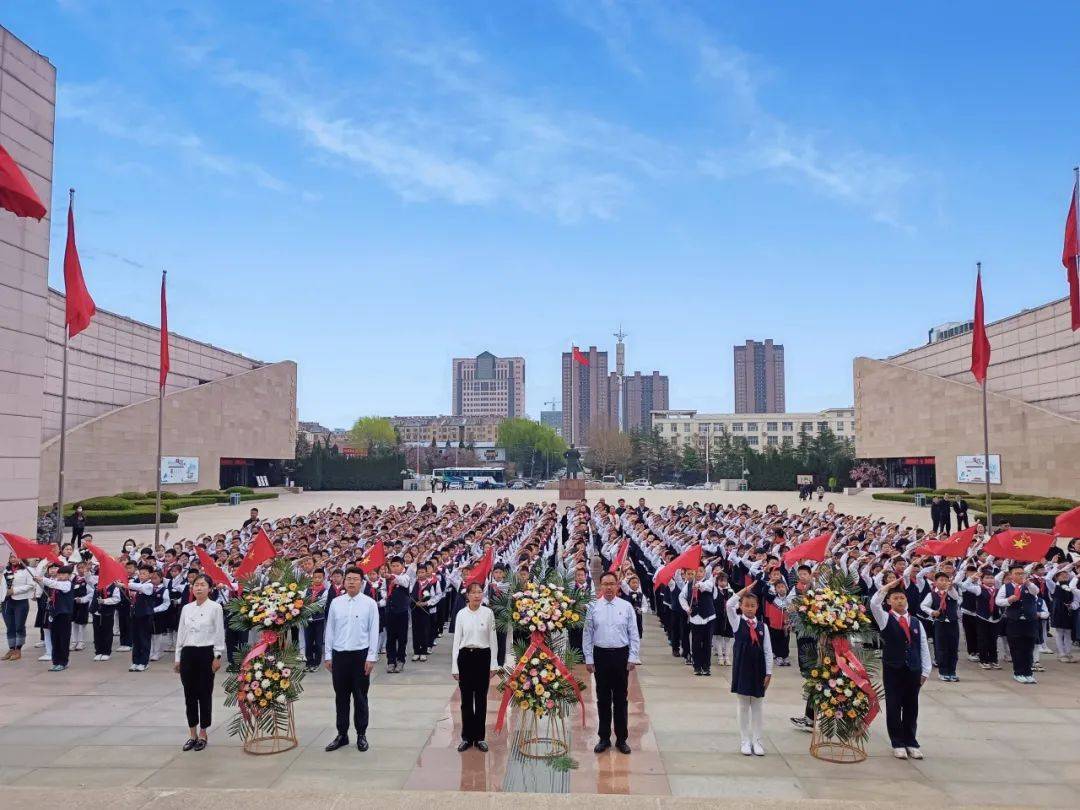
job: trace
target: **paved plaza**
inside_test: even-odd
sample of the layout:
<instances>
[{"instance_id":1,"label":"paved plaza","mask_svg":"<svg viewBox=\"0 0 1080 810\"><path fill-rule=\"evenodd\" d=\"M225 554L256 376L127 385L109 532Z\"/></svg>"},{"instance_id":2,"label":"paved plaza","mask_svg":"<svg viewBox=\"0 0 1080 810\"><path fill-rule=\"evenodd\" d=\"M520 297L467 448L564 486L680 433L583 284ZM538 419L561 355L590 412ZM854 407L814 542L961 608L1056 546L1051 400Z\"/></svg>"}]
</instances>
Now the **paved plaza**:
<instances>
[{"instance_id":1,"label":"paved plaza","mask_svg":"<svg viewBox=\"0 0 1080 810\"><path fill-rule=\"evenodd\" d=\"M39 806L42 790L78 789L79 806L170 806L184 789L272 789L303 798L298 806L368 804L412 806L428 795L414 791L504 791L511 768L510 735L490 733L499 694L492 688L489 711L490 754L457 753L457 695L449 670L449 639L445 636L427 663L409 663L403 674L389 675L377 665L371 687L370 751L361 754L352 746L327 754L322 748L333 736L333 700L329 674L322 670L305 676L305 693L297 705L298 748L276 756L249 756L223 730L228 717L219 676L210 746L204 753L179 751L186 736L180 682L165 659L143 673L129 673L123 653L104 663L93 663L90 652L73 653L71 669L54 675L32 657L0 666L0 779L11 802ZM712 678L696 678L665 644L656 617L646 616L641 666L631 680L631 755L593 753L595 712L588 692L586 729L574 713L571 725L575 769L565 785L572 794L625 794L627 803L596 806L668 806L646 797L700 797L716 804L767 800L772 808L808 800L885 802L909 805L976 805L1075 806L1080 795L1080 760L1077 731L1080 720L1080 666L1063 664L1048 656L1038 686L1017 685L1005 670L985 673L963 659L958 685L930 680L922 692L920 729L925 761L897 761L890 756L882 716L874 724L867 762L838 766L813 759L807 751L811 735L791 729L788 718L803 711L798 667L778 668L765 704L766 757L741 756L728 670L714 665ZM264 516L300 513L331 503L404 502L404 493L308 493L259 504ZM247 506L186 510L173 537L237 525ZM837 507L917 521L925 515L908 507L837 495ZM801 506L793 493L713 493L717 499ZM645 492L649 504L706 496L710 493ZM257 803L258 793L214 794L214 801L236 806ZM458 503L479 501L481 492L452 493ZM460 796L434 799L447 807L461 806ZM109 533L108 544L118 544L128 533ZM512 493L514 500L529 500L540 493ZM502 806L485 797L479 806Z\"/></svg>"}]
</instances>

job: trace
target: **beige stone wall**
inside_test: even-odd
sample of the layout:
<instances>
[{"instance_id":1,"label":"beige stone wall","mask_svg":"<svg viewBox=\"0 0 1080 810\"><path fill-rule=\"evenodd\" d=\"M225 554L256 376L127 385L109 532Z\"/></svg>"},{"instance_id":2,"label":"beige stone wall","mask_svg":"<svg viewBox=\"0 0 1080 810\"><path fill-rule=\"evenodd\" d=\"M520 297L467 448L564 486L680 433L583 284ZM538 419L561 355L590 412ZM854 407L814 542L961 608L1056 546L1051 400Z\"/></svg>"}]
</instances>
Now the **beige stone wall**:
<instances>
[{"instance_id":1,"label":"beige stone wall","mask_svg":"<svg viewBox=\"0 0 1080 810\"><path fill-rule=\"evenodd\" d=\"M43 382L46 352L45 334L49 243L52 210L40 223L0 210L0 528L33 537L36 525ZM16 161L47 208L51 208L55 89L55 67L0 26L0 142Z\"/></svg>"},{"instance_id":2,"label":"beige stone wall","mask_svg":"<svg viewBox=\"0 0 1080 810\"><path fill-rule=\"evenodd\" d=\"M69 342L69 354L67 428L72 427L116 409L158 395L160 329L99 308L89 327ZM262 362L170 332L170 371L166 385L166 393L192 387L259 367ZM44 408L40 440L46 441L59 435L65 308L65 295L50 288L48 296L47 358L45 372Z\"/></svg>"},{"instance_id":3,"label":"beige stone wall","mask_svg":"<svg viewBox=\"0 0 1080 810\"><path fill-rule=\"evenodd\" d=\"M981 391L976 385L947 379L893 362L858 357L854 363L856 427L856 454L861 458L885 458L911 456L934 456L936 460L936 480L939 487L957 486L955 456L982 454L983 444ZM1009 492L1080 498L1080 421L1006 395L990 393L987 403L991 453L1001 455L1002 484L991 488ZM964 485L975 489L982 485Z\"/></svg>"},{"instance_id":4,"label":"beige stone wall","mask_svg":"<svg viewBox=\"0 0 1080 810\"><path fill-rule=\"evenodd\" d=\"M1040 406L1058 414L1080 418L1080 334L1071 331L1068 301L1064 299L988 324L987 331L991 346L991 364L988 371L988 390ZM909 367L961 383L973 382L970 372L972 335L968 333L941 342L929 344L889 358L888 362Z\"/></svg>"},{"instance_id":5,"label":"beige stone wall","mask_svg":"<svg viewBox=\"0 0 1080 810\"><path fill-rule=\"evenodd\" d=\"M242 457L260 459L294 458L296 424L296 364L286 360L192 388L165 394L162 456L199 457L200 479L197 484L165 486L166 490L181 493L219 486L219 464L221 457ZM89 497L133 490L148 491L156 488L156 451L158 402L156 397L121 408L72 428L67 433L65 500L70 502ZM41 445L41 479L37 495L44 505L56 500L59 443L58 436Z\"/></svg>"}]
</instances>

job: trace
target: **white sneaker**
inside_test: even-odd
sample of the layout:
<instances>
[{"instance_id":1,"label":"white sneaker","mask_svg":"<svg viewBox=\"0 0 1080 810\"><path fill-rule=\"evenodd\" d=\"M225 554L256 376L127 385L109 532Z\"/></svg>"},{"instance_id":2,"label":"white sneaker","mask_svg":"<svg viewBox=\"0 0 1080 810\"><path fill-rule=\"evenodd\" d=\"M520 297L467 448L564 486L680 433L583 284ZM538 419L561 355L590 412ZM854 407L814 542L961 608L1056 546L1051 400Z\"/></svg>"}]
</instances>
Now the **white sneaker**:
<instances>
[{"instance_id":1,"label":"white sneaker","mask_svg":"<svg viewBox=\"0 0 1080 810\"><path fill-rule=\"evenodd\" d=\"M1026 676L1025 680L1024 682L1028 684L1033 684L1031 685L1037 684L1037 679L1033 676Z\"/></svg>"},{"instance_id":2,"label":"white sneaker","mask_svg":"<svg viewBox=\"0 0 1080 810\"><path fill-rule=\"evenodd\" d=\"M1018 675L1014 675L1013 678L1016 681L1020 683L1027 683L1027 678L1024 676Z\"/></svg>"},{"instance_id":3,"label":"white sneaker","mask_svg":"<svg viewBox=\"0 0 1080 810\"><path fill-rule=\"evenodd\" d=\"M132 648L128 645L121 645L116 648L118 652L130 652Z\"/></svg>"},{"instance_id":4,"label":"white sneaker","mask_svg":"<svg viewBox=\"0 0 1080 810\"><path fill-rule=\"evenodd\" d=\"M45 642L42 640L39 641L34 643L33 646L35 648L41 648L45 646Z\"/></svg>"},{"instance_id":5,"label":"white sneaker","mask_svg":"<svg viewBox=\"0 0 1080 810\"><path fill-rule=\"evenodd\" d=\"M974 662L978 662L979 658L978 654L969 654L967 657L969 661Z\"/></svg>"},{"instance_id":6,"label":"white sneaker","mask_svg":"<svg viewBox=\"0 0 1080 810\"><path fill-rule=\"evenodd\" d=\"M135 672L139 671L139 665L135 664L133 664L129 666L129 672Z\"/></svg>"},{"instance_id":7,"label":"white sneaker","mask_svg":"<svg viewBox=\"0 0 1080 810\"><path fill-rule=\"evenodd\" d=\"M51 661L52 657L52 656L48 654L43 654L45 655L41 655L38 659L40 661Z\"/></svg>"},{"instance_id":8,"label":"white sneaker","mask_svg":"<svg viewBox=\"0 0 1080 810\"><path fill-rule=\"evenodd\" d=\"M1039 648L1039 652L1042 654L1050 654L1053 652L1044 644Z\"/></svg>"},{"instance_id":9,"label":"white sneaker","mask_svg":"<svg viewBox=\"0 0 1080 810\"><path fill-rule=\"evenodd\" d=\"M111 656L109 655L101 655L100 658L101 661L106 661L110 660Z\"/></svg>"},{"instance_id":10,"label":"white sneaker","mask_svg":"<svg viewBox=\"0 0 1080 810\"><path fill-rule=\"evenodd\" d=\"M160 660L161 656L160 654L155 654L151 655L149 660L152 661L156 661Z\"/></svg>"},{"instance_id":11,"label":"white sneaker","mask_svg":"<svg viewBox=\"0 0 1080 810\"><path fill-rule=\"evenodd\" d=\"M924 756L919 748L912 748L910 747L905 749L909 759L920 760L924 759Z\"/></svg>"},{"instance_id":12,"label":"white sneaker","mask_svg":"<svg viewBox=\"0 0 1080 810\"><path fill-rule=\"evenodd\" d=\"M748 741L742 741L740 749L741 753L746 756L751 756L753 753L752 743Z\"/></svg>"},{"instance_id":13,"label":"white sneaker","mask_svg":"<svg viewBox=\"0 0 1080 810\"><path fill-rule=\"evenodd\" d=\"M898 759L908 759L908 753L907 749L898 747L893 749L893 756Z\"/></svg>"},{"instance_id":14,"label":"white sneaker","mask_svg":"<svg viewBox=\"0 0 1080 810\"><path fill-rule=\"evenodd\" d=\"M101 655L99 654L94 656L93 657L93 661L97 662L101 660Z\"/></svg>"},{"instance_id":15,"label":"white sneaker","mask_svg":"<svg viewBox=\"0 0 1080 810\"><path fill-rule=\"evenodd\" d=\"M77 651L81 651L85 649L85 643L81 642L80 642L73 648Z\"/></svg>"},{"instance_id":16,"label":"white sneaker","mask_svg":"<svg viewBox=\"0 0 1080 810\"><path fill-rule=\"evenodd\" d=\"M752 746L752 751L755 756L765 756L765 750L760 742L755 741Z\"/></svg>"}]
</instances>

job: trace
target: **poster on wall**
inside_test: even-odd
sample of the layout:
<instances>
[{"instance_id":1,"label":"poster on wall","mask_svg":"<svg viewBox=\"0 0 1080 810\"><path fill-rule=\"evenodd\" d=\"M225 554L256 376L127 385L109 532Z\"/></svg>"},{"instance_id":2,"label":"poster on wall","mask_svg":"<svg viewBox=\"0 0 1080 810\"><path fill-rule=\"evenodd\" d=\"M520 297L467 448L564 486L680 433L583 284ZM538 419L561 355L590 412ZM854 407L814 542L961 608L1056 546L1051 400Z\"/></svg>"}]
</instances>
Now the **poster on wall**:
<instances>
[{"instance_id":1,"label":"poster on wall","mask_svg":"<svg viewBox=\"0 0 1080 810\"><path fill-rule=\"evenodd\" d=\"M984 472L984 455L965 455L956 457L957 469L957 482L962 484L967 483L986 483ZM990 453L988 467L991 484L1001 484L1000 455Z\"/></svg>"},{"instance_id":2,"label":"poster on wall","mask_svg":"<svg viewBox=\"0 0 1080 810\"><path fill-rule=\"evenodd\" d=\"M811 474L797 474L797 485L812 485L814 481L814 476Z\"/></svg>"},{"instance_id":3,"label":"poster on wall","mask_svg":"<svg viewBox=\"0 0 1080 810\"><path fill-rule=\"evenodd\" d=\"M199 479L199 457L160 457L160 478L161 484L190 484L197 483Z\"/></svg>"}]
</instances>

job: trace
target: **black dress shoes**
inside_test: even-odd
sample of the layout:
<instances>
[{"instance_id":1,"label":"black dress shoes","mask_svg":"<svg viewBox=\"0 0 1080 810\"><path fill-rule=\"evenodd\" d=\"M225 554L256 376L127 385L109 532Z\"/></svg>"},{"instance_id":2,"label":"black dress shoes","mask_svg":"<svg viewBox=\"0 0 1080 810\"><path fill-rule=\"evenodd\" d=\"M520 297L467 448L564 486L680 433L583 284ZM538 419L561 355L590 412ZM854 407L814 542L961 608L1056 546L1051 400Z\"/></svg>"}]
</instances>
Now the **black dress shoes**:
<instances>
[{"instance_id":1,"label":"black dress shoes","mask_svg":"<svg viewBox=\"0 0 1080 810\"><path fill-rule=\"evenodd\" d=\"M611 742L606 740L602 740L598 742L594 748L594 753L598 754L602 753L607 750L611 747Z\"/></svg>"},{"instance_id":2,"label":"black dress shoes","mask_svg":"<svg viewBox=\"0 0 1080 810\"><path fill-rule=\"evenodd\" d=\"M489 745L484 741L478 741L474 744L478 750L485 753L489 751Z\"/></svg>"},{"instance_id":3,"label":"black dress shoes","mask_svg":"<svg viewBox=\"0 0 1080 810\"><path fill-rule=\"evenodd\" d=\"M325 747L325 751L329 752L334 751L349 744L348 737L340 735L336 737Z\"/></svg>"},{"instance_id":4,"label":"black dress shoes","mask_svg":"<svg viewBox=\"0 0 1080 810\"><path fill-rule=\"evenodd\" d=\"M356 745L357 749L361 752L365 752L369 749L369 745L366 736L362 735L358 737Z\"/></svg>"},{"instance_id":5,"label":"black dress shoes","mask_svg":"<svg viewBox=\"0 0 1080 810\"><path fill-rule=\"evenodd\" d=\"M460 753L465 751L472 747L472 742L462 740L457 747L457 751Z\"/></svg>"},{"instance_id":6,"label":"black dress shoes","mask_svg":"<svg viewBox=\"0 0 1080 810\"><path fill-rule=\"evenodd\" d=\"M186 740L182 747L182 751L186 752L190 751L195 747L197 740L196 738L190 738Z\"/></svg>"},{"instance_id":7,"label":"black dress shoes","mask_svg":"<svg viewBox=\"0 0 1080 810\"><path fill-rule=\"evenodd\" d=\"M624 741L616 742L615 747L620 753L627 755L631 753L631 747Z\"/></svg>"}]
</instances>

